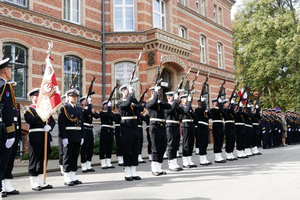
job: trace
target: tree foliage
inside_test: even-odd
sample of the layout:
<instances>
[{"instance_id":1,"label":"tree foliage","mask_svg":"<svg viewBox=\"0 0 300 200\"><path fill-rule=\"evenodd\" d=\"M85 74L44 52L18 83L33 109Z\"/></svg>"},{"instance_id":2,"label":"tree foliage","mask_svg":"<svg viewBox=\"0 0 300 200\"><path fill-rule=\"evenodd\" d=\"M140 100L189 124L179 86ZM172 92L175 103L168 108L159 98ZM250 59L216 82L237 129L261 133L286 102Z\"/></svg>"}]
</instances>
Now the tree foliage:
<instances>
[{"instance_id":1,"label":"tree foliage","mask_svg":"<svg viewBox=\"0 0 300 200\"><path fill-rule=\"evenodd\" d=\"M300 110L300 75L300 29L299 18L296 9L299 4L299 0L294 1L290 0L244 0L243 5L239 7L237 12L233 21L233 35L234 61L237 77L242 77L244 86L250 83L252 90L260 90L265 86L263 101L263 106L268 107L279 107L283 110L292 109Z\"/></svg>"}]
</instances>

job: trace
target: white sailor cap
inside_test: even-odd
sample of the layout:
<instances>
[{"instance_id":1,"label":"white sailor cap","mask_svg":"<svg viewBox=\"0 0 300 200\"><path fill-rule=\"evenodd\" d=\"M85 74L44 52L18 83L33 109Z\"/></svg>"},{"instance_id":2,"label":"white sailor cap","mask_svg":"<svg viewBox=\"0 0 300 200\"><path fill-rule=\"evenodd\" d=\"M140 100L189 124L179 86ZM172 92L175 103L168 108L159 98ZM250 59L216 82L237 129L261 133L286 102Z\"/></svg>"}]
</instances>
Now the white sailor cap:
<instances>
[{"instance_id":1,"label":"white sailor cap","mask_svg":"<svg viewBox=\"0 0 300 200\"><path fill-rule=\"evenodd\" d=\"M0 69L7 67L11 67L12 66L9 62L10 60L9 56L8 58L6 58L0 61Z\"/></svg>"},{"instance_id":2,"label":"white sailor cap","mask_svg":"<svg viewBox=\"0 0 300 200\"><path fill-rule=\"evenodd\" d=\"M82 96L79 100L80 103L86 99L88 97L86 96Z\"/></svg>"},{"instance_id":3,"label":"white sailor cap","mask_svg":"<svg viewBox=\"0 0 300 200\"><path fill-rule=\"evenodd\" d=\"M148 90L153 91L155 90L155 86L152 87ZM160 85L159 87L158 85L159 91L161 89Z\"/></svg>"},{"instance_id":4,"label":"white sailor cap","mask_svg":"<svg viewBox=\"0 0 300 200\"><path fill-rule=\"evenodd\" d=\"M217 98L214 98L210 101L214 102L217 102Z\"/></svg>"},{"instance_id":5,"label":"white sailor cap","mask_svg":"<svg viewBox=\"0 0 300 200\"><path fill-rule=\"evenodd\" d=\"M181 100L183 98L187 98L188 95L186 94L184 94L180 96Z\"/></svg>"},{"instance_id":6,"label":"white sailor cap","mask_svg":"<svg viewBox=\"0 0 300 200\"><path fill-rule=\"evenodd\" d=\"M223 104L229 102L229 100L228 99L224 99L222 102Z\"/></svg>"},{"instance_id":7,"label":"white sailor cap","mask_svg":"<svg viewBox=\"0 0 300 200\"><path fill-rule=\"evenodd\" d=\"M61 99L65 99L66 97L66 95L62 95L61 98Z\"/></svg>"},{"instance_id":8,"label":"white sailor cap","mask_svg":"<svg viewBox=\"0 0 300 200\"><path fill-rule=\"evenodd\" d=\"M262 111L267 111L267 108L263 108Z\"/></svg>"},{"instance_id":9,"label":"white sailor cap","mask_svg":"<svg viewBox=\"0 0 300 200\"><path fill-rule=\"evenodd\" d=\"M76 95L79 96L79 91L76 89L71 89L67 91L66 94L68 96Z\"/></svg>"},{"instance_id":10,"label":"white sailor cap","mask_svg":"<svg viewBox=\"0 0 300 200\"><path fill-rule=\"evenodd\" d=\"M127 84L123 84L125 85L120 86L119 90L120 94L122 91L127 89Z\"/></svg>"},{"instance_id":11,"label":"white sailor cap","mask_svg":"<svg viewBox=\"0 0 300 200\"><path fill-rule=\"evenodd\" d=\"M14 87L18 84L17 83L13 81L10 81L6 83L10 83L8 84L12 85L12 87Z\"/></svg>"},{"instance_id":12,"label":"white sailor cap","mask_svg":"<svg viewBox=\"0 0 300 200\"><path fill-rule=\"evenodd\" d=\"M40 91L40 88L35 88L29 92L28 93L27 95L30 97L38 95Z\"/></svg>"},{"instance_id":13,"label":"white sailor cap","mask_svg":"<svg viewBox=\"0 0 300 200\"><path fill-rule=\"evenodd\" d=\"M108 104L108 101L106 100L102 102L103 107L105 104Z\"/></svg>"},{"instance_id":14,"label":"white sailor cap","mask_svg":"<svg viewBox=\"0 0 300 200\"><path fill-rule=\"evenodd\" d=\"M165 95L169 96L173 96L174 95L174 91L169 91L171 92L166 92Z\"/></svg>"}]
</instances>

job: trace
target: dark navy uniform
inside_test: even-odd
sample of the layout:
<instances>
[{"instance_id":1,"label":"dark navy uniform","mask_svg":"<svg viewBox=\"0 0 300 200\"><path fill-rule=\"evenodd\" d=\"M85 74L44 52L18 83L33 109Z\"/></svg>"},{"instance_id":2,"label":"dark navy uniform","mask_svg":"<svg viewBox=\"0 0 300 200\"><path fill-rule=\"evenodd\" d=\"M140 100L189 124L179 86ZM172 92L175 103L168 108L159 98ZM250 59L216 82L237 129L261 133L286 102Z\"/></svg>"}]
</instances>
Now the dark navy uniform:
<instances>
[{"instance_id":1,"label":"dark navy uniform","mask_svg":"<svg viewBox=\"0 0 300 200\"><path fill-rule=\"evenodd\" d=\"M121 124L121 116L119 112L114 112L115 120L116 120L115 123L115 128L114 132L116 141L116 147L117 145L116 152L116 156L121 157L119 156L123 156L122 146L121 131L120 122ZM123 164L123 162L120 163Z\"/></svg>"},{"instance_id":2,"label":"dark navy uniform","mask_svg":"<svg viewBox=\"0 0 300 200\"><path fill-rule=\"evenodd\" d=\"M145 116L146 120L146 127L147 139L148 143L147 148L147 152L149 156L149 161L152 161L151 149L152 143L151 145L151 140L149 132L150 122L150 117L148 112Z\"/></svg>"},{"instance_id":3,"label":"dark navy uniform","mask_svg":"<svg viewBox=\"0 0 300 200\"><path fill-rule=\"evenodd\" d=\"M227 116L224 116L225 126L225 132L226 144L225 149L226 153L232 153L234 149L235 143L235 126L234 115L235 117L234 109L234 105L232 102L229 107L230 108L224 108L224 112L228 113L227 114ZM229 160L231 160L230 158Z\"/></svg>"},{"instance_id":4,"label":"dark navy uniform","mask_svg":"<svg viewBox=\"0 0 300 200\"><path fill-rule=\"evenodd\" d=\"M263 136L263 148L265 149L269 148L269 133L271 132L270 125L270 121L266 114L262 114L261 117L261 129Z\"/></svg>"},{"instance_id":5,"label":"dark navy uniform","mask_svg":"<svg viewBox=\"0 0 300 200\"><path fill-rule=\"evenodd\" d=\"M252 116L253 116L252 120L253 130L252 147L256 147L261 145L259 145L260 143L260 134L259 127L260 117L261 119L260 113L258 108L257 107L253 113L252 111Z\"/></svg>"},{"instance_id":6,"label":"dark navy uniform","mask_svg":"<svg viewBox=\"0 0 300 200\"><path fill-rule=\"evenodd\" d=\"M250 150L252 142L253 134L253 128L252 121L253 115L252 117L251 107L248 107L243 109L247 111L245 112L243 112L245 125L245 138L244 142L245 152L247 156L253 155L252 154Z\"/></svg>"},{"instance_id":7,"label":"dark navy uniform","mask_svg":"<svg viewBox=\"0 0 300 200\"><path fill-rule=\"evenodd\" d=\"M145 121L147 121L146 117L139 112L137 113L138 119L138 128L140 139L139 151L139 155L138 157L139 163L145 163L147 162L143 160L141 154L142 154L143 142L144 135L143 134L143 121L147 122Z\"/></svg>"},{"instance_id":8,"label":"dark navy uniform","mask_svg":"<svg viewBox=\"0 0 300 200\"><path fill-rule=\"evenodd\" d=\"M286 115L287 129L287 143L290 144L288 145L293 144L293 139L292 141L293 137L293 130L292 132L293 124L293 120L289 112L287 112L288 114Z\"/></svg>"}]
</instances>

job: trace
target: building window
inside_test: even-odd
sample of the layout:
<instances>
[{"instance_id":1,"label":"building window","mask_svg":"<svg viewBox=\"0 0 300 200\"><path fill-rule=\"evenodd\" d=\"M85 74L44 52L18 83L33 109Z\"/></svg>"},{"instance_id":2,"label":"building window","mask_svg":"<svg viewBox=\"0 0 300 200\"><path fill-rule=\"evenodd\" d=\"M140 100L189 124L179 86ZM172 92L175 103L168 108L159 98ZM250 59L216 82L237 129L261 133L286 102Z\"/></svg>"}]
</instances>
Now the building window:
<instances>
[{"instance_id":1,"label":"building window","mask_svg":"<svg viewBox=\"0 0 300 200\"><path fill-rule=\"evenodd\" d=\"M206 15L205 12L205 0L202 0L201 7L202 15L205 16Z\"/></svg>"},{"instance_id":2,"label":"building window","mask_svg":"<svg viewBox=\"0 0 300 200\"><path fill-rule=\"evenodd\" d=\"M182 0L182 5L186 6L186 0Z\"/></svg>"},{"instance_id":3,"label":"building window","mask_svg":"<svg viewBox=\"0 0 300 200\"><path fill-rule=\"evenodd\" d=\"M216 11L217 8L215 4L213 8L213 15L215 24L217 22Z\"/></svg>"},{"instance_id":4,"label":"building window","mask_svg":"<svg viewBox=\"0 0 300 200\"><path fill-rule=\"evenodd\" d=\"M80 24L80 0L64 0L64 19L71 22Z\"/></svg>"},{"instance_id":5,"label":"building window","mask_svg":"<svg viewBox=\"0 0 300 200\"><path fill-rule=\"evenodd\" d=\"M210 108L209 92L209 86L207 83L205 86L204 95L203 93L202 97L205 98L205 102L207 106L207 110L211 109Z\"/></svg>"},{"instance_id":6,"label":"building window","mask_svg":"<svg viewBox=\"0 0 300 200\"><path fill-rule=\"evenodd\" d=\"M222 57L222 45L219 43L217 43L217 47L218 61L218 68L222 69L223 68Z\"/></svg>"},{"instance_id":7,"label":"building window","mask_svg":"<svg viewBox=\"0 0 300 200\"><path fill-rule=\"evenodd\" d=\"M196 12L199 13L199 0L196 0Z\"/></svg>"},{"instance_id":8,"label":"building window","mask_svg":"<svg viewBox=\"0 0 300 200\"><path fill-rule=\"evenodd\" d=\"M206 41L204 36L200 36L200 62L202 63L206 63Z\"/></svg>"},{"instance_id":9,"label":"building window","mask_svg":"<svg viewBox=\"0 0 300 200\"><path fill-rule=\"evenodd\" d=\"M28 57L27 50L26 48L17 44L11 43L5 43L4 42L3 47L2 59L9 57L11 58L11 63L13 64L12 71L12 79L11 81L17 82L17 84L15 93L15 97L26 98L27 84L27 61Z\"/></svg>"},{"instance_id":10,"label":"building window","mask_svg":"<svg viewBox=\"0 0 300 200\"><path fill-rule=\"evenodd\" d=\"M27 8L28 6L28 0L5 0L3 1L7 2L18 5L18 6L25 7Z\"/></svg>"},{"instance_id":11,"label":"building window","mask_svg":"<svg viewBox=\"0 0 300 200\"><path fill-rule=\"evenodd\" d=\"M128 84L129 79L134 67L135 63L129 62L121 62L116 64L115 65L115 84L119 83L120 86L126 84ZM118 89L117 87L116 92L116 99L120 99L122 96L121 92L120 94ZM136 83L135 83L132 85L135 92L136 90ZM135 77L137 77L137 74L135 74Z\"/></svg>"},{"instance_id":12,"label":"building window","mask_svg":"<svg viewBox=\"0 0 300 200\"><path fill-rule=\"evenodd\" d=\"M114 3L114 30L117 31L133 31L134 29L134 1L132 0L115 0Z\"/></svg>"},{"instance_id":13,"label":"building window","mask_svg":"<svg viewBox=\"0 0 300 200\"><path fill-rule=\"evenodd\" d=\"M222 10L220 7L218 10L218 24L221 25L222 23Z\"/></svg>"},{"instance_id":14,"label":"building window","mask_svg":"<svg viewBox=\"0 0 300 200\"><path fill-rule=\"evenodd\" d=\"M165 24L166 24L165 7L165 2L162 0L153 0L154 4L153 9L154 7L154 28L159 28L165 30L166 28Z\"/></svg>"},{"instance_id":15,"label":"building window","mask_svg":"<svg viewBox=\"0 0 300 200\"><path fill-rule=\"evenodd\" d=\"M179 36L185 38L186 38L186 29L180 26L179 27Z\"/></svg>"},{"instance_id":16,"label":"building window","mask_svg":"<svg viewBox=\"0 0 300 200\"><path fill-rule=\"evenodd\" d=\"M80 93L81 95L81 74L82 62L80 58L73 56L65 56L64 59L64 92L68 91L71 84L72 84L72 88L77 89ZM74 81L74 79L75 75L76 77Z\"/></svg>"}]
</instances>

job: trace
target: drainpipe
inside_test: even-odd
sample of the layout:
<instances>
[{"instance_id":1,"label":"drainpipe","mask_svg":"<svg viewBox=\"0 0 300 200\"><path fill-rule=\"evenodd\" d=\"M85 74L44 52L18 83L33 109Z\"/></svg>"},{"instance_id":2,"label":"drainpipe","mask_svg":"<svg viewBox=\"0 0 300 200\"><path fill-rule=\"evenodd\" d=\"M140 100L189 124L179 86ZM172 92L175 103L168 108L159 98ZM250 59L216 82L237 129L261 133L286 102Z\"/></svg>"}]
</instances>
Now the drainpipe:
<instances>
[{"instance_id":1,"label":"drainpipe","mask_svg":"<svg viewBox=\"0 0 300 200\"><path fill-rule=\"evenodd\" d=\"M102 0L102 45L103 43L102 48L102 93L103 97L102 98L104 102L105 100L105 0Z\"/></svg>"}]
</instances>

